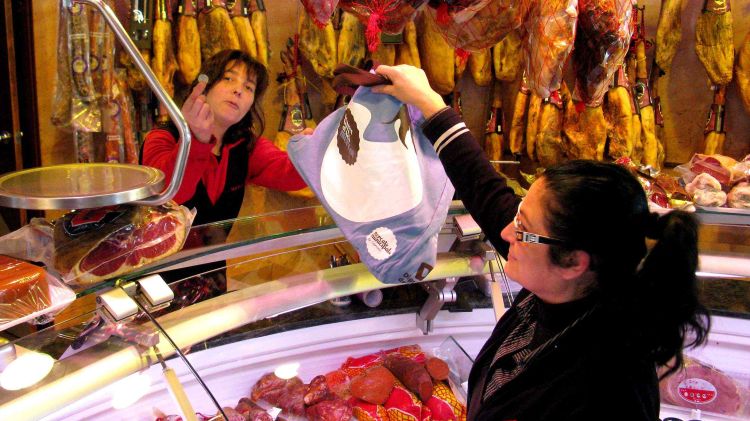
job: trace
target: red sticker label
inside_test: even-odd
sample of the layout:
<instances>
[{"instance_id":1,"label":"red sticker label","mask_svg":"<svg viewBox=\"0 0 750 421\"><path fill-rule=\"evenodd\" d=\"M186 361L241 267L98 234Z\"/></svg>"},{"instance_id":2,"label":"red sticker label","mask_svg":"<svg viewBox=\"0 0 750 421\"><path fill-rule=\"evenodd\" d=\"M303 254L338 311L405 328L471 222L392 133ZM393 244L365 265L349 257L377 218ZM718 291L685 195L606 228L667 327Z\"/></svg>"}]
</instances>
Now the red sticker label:
<instances>
[{"instance_id":1,"label":"red sticker label","mask_svg":"<svg viewBox=\"0 0 750 421\"><path fill-rule=\"evenodd\" d=\"M707 404L713 401L717 396L717 390L714 385L705 380L697 378L690 378L682 381L678 386L678 390L681 398L688 402L695 404Z\"/></svg>"}]
</instances>

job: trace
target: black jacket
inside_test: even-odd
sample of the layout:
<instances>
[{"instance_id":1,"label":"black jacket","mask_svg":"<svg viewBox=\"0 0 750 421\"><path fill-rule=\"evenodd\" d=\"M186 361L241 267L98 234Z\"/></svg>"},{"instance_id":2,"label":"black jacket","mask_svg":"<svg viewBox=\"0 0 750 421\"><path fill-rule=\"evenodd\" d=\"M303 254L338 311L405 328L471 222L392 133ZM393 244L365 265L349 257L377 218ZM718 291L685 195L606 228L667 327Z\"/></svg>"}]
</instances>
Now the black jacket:
<instances>
[{"instance_id":1,"label":"black jacket","mask_svg":"<svg viewBox=\"0 0 750 421\"><path fill-rule=\"evenodd\" d=\"M511 307L500 320L475 361L469 380L469 420L657 420L659 411L659 395L655 364L649 358L629 348L603 310L595 309L528 362L520 373L490 396L483 400L485 382L494 370L490 365L496 352L518 321L515 307ZM426 121L421 128L435 147L448 175L465 206L483 230L487 238L501 254L506 255L508 246L500 237L501 230L512 221L520 201L487 160L481 147L462 122L461 116L447 107ZM547 316L555 312L547 324L538 322L537 329L543 328L541 339L552 338L579 316L593 307L593 300L583 301L561 312L553 306L545 306ZM516 302L530 293L523 290ZM535 336L534 344L546 342Z\"/></svg>"}]
</instances>

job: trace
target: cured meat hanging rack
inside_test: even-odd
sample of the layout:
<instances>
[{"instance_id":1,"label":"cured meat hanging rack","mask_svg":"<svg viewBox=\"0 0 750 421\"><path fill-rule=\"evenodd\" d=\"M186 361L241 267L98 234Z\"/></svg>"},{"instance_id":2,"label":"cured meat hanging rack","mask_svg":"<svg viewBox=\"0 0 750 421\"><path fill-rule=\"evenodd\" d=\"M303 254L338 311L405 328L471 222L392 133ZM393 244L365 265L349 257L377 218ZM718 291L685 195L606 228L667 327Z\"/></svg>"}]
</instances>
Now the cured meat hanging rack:
<instances>
[{"instance_id":1,"label":"cured meat hanging rack","mask_svg":"<svg viewBox=\"0 0 750 421\"><path fill-rule=\"evenodd\" d=\"M167 110L169 116L176 126L180 135L179 149L174 171L168 187L164 189L165 173L152 167L114 163L67 164L25 169L0 176L0 206L37 210L54 209L75 209L99 207L131 202L144 205L160 205L170 200L175 196L184 174L184 166L188 155L191 135L184 117L171 98L165 91L110 7L101 0L66 0L62 6L70 8L74 4L86 4L97 8L121 45L145 77L147 84Z\"/></svg>"}]
</instances>

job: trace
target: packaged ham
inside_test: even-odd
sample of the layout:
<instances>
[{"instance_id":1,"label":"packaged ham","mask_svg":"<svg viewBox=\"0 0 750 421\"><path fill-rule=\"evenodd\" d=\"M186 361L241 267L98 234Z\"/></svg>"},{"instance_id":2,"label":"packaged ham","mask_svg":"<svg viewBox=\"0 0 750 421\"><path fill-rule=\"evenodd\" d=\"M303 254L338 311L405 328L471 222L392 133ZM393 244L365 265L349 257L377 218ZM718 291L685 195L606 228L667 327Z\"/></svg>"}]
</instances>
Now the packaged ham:
<instances>
[{"instance_id":1,"label":"packaged ham","mask_svg":"<svg viewBox=\"0 0 750 421\"><path fill-rule=\"evenodd\" d=\"M330 21L331 17L335 10L339 1L340 0L301 0L306 11L318 27L322 28Z\"/></svg>"},{"instance_id":2,"label":"packaged ham","mask_svg":"<svg viewBox=\"0 0 750 421\"><path fill-rule=\"evenodd\" d=\"M688 184L686 185L686 189L693 199L696 205L714 207L719 207L724 205L727 200L727 194L722 189L722 187L718 180L708 173L700 173Z\"/></svg>"},{"instance_id":3,"label":"packaged ham","mask_svg":"<svg viewBox=\"0 0 750 421\"><path fill-rule=\"evenodd\" d=\"M384 366L398 378L404 386L414 393L425 403L433 393L433 383L431 378L424 366L424 364L418 363L407 357L396 355L389 355L384 362Z\"/></svg>"},{"instance_id":4,"label":"packaged ham","mask_svg":"<svg viewBox=\"0 0 750 421\"><path fill-rule=\"evenodd\" d=\"M651 209L658 212L663 209L678 209L691 212L696 211L690 198L692 197L680 183L677 177L672 176L658 172L647 166L640 166L636 164L628 157L622 157L615 161L616 164L623 166L632 172L643 188L646 194Z\"/></svg>"},{"instance_id":5,"label":"packaged ham","mask_svg":"<svg viewBox=\"0 0 750 421\"><path fill-rule=\"evenodd\" d=\"M694 154L688 164L689 170L695 175L703 173L709 174L723 185L727 186L731 183L733 167L737 164L736 160L727 156L716 154L710 155L698 154ZM687 183L692 180L686 179Z\"/></svg>"},{"instance_id":6,"label":"packaged ham","mask_svg":"<svg viewBox=\"0 0 750 421\"><path fill-rule=\"evenodd\" d=\"M429 408L431 413L431 419L434 421L451 421L465 419L466 415L466 408L456 397L449 387L444 382L435 382L433 393L431 397L426 401L425 406Z\"/></svg>"},{"instance_id":7,"label":"packaged ham","mask_svg":"<svg viewBox=\"0 0 750 421\"><path fill-rule=\"evenodd\" d=\"M69 287L40 267L16 258L0 255L0 331L43 315L54 315L63 309L75 299L75 294Z\"/></svg>"},{"instance_id":8,"label":"packaged ham","mask_svg":"<svg viewBox=\"0 0 750 421\"><path fill-rule=\"evenodd\" d=\"M392 390L395 382L395 378L391 371L383 366L374 366L352 380L350 386L351 394L356 398L377 405L383 405L386 401Z\"/></svg>"},{"instance_id":9,"label":"packaged ham","mask_svg":"<svg viewBox=\"0 0 750 421\"><path fill-rule=\"evenodd\" d=\"M380 43L380 36L381 32L388 34L396 34L401 33L407 23L415 18L417 10L427 0L340 0L339 4L342 9L357 16L366 28L365 34L369 51L374 52Z\"/></svg>"},{"instance_id":10,"label":"packaged ham","mask_svg":"<svg viewBox=\"0 0 750 421\"><path fill-rule=\"evenodd\" d=\"M563 69L574 43L578 13L577 0L547 0L534 3L524 21L524 33L523 43L526 54L526 72L528 88L544 99L549 98L552 92L561 89Z\"/></svg>"},{"instance_id":11,"label":"packaged ham","mask_svg":"<svg viewBox=\"0 0 750 421\"><path fill-rule=\"evenodd\" d=\"M183 245L194 216L187 208L169 202L158 207L131 205L127 204L115 206L74 211L66 214L54 222L54 268L59 272L66 283L77 285L88 285L123 274L177 252Z\"/></svg>"},{"instance_id":12,"label":"packaged ham","mask_svg":"<svg viewBox=\"0 0 750 421\"><path fill-rule=\"evenodd\" d=\"M735 185L730 191L727 196L727 203L730 208L750 209L750 182L740 182Z\"/></svg>"},{"instance_id":13,"label":"packaged ham","mask_svg":"<svg viewBox=\"0 0 750 421\"><path fill-rule=\"evenodd\" d=\"M43 218L32 218L30 222L17 230L0 237L0 255L5 255L26 261L43 263L47 268L52 267L54 262L53 225Z\"/></svg>"},{"instance_id":14,"label":"packaged ham","mask_svg":"<svg viewBox=\"0 0 750 421\"><path fill-rule=\"evenodd\" d=\"M430 419L423 416L423 410L424 406L417 395L413 393L405 386L397 380L393 389L384 406L390 419L394 419L408 421L420 421L424 419ZM429 410L425 408L425 412Z\"/></svg>"},{"instance_id":15,"label":"packaged ham","mask_svg":"<svg viewBox=\"0 0 750 421\"><path fill-rule=\"evenodd\" d=\"M730 375L698 359L686 356L684 363L681 369L660 381L660 395L662 403L674 405L690 409L698 409L702 411L721 415L742 417L748 415L750 399L750 390Z\"/></svg>"},{"instance_id":16,"label":"packaged ham","mask_svg":"<svg viewBox=\"0 0 750 421\"><path fill-rule=\"evenodd\" d=\"M750 181L750 154L741 159L743 160L738 162L731 168L731 183L737 183L743 181Z\"/></svg>"},{"instance_id":17,"label":"packaged ham","mask_svg":"<svg viewBox=\"0 0 750 421\"><path fill-rule=\"evenodd\" d=\"M512 31L520 27L533 1L527 0L492 0L438 1L432 0L429 5L433 8L432 13L440 31L452 47L470 51L477 51L494 46Z\"/></svg>"},{"instance_id":18,"label":"packaged ham","mask_svg":"<svg viewBox=\"0 0 750 421\"><path fill-rule=\"evenodd\" d=\"M349 403L352 407L354 416L357 420L378 421L388 421L389 419L388 413L383 405L377 405L363 401L354 397L350 397Z\"/></svg>"}]
</instances>

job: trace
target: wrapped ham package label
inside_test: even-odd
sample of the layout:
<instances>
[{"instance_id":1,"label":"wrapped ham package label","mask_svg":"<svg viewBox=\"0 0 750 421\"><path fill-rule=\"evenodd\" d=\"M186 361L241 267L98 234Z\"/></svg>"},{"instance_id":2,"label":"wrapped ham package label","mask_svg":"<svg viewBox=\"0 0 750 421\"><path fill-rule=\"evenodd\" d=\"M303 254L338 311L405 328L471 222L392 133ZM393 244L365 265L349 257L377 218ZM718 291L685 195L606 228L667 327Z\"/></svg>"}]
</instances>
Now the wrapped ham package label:
<instances>
[{"instance_id":1,"label":"wrapped ham package label","mask_svg":"<svg viewBox=\"0 0 750 421\"><path fill-rule=\"evenodd\" d=\"M454 190L432 146L421 130L422 116L416 108L407 107L408 114L402 110L403 103L388 95L372 93L369 87L360 87L347 105L333 112L320 123L312 135L298 135L291 138L287 150L294 165L326 209L349 242L356 248L362 261L380 282L391 284L416 282L424 279L435 265L437 249L437 236L446 218Z\"/></svg>"},{"instance_id":2,"label":"wrapped ham package label","mask_svg":"<svg viewBox=\"0 0 750 421\"><path fill-rule=\"evenodd\" d=\"M44 315L53 315L58 313L75 299L75 293L61 281L40 267L16 258L0 255L0 331Z\"/></svg>"},{"instance_id":3,"label":"wrapped ham package label","mask_svg":"<svg viewBox=\"0 0 750 421\"><path fill-rule=\"evenodd\" d=\"M135 269L173 254L182 248L194 217L193 213L183 206L178 206L173 201L157 207L125 204L114 206L74 211L64 215L54 222L54 269L59 272L66 283L74 285L89 285L127 273Z\"/></svg>"},{"instance_id":4,"label":"wrapped ham package label","mask_svg":"<svg viewBox=\"0 0 750 421\"><path fill-rule=\"evenodd\" d=\"M747 379L736 378L696 358L686 356L681 369L660 381L660 395L662 403L690 409L698 409L706 413L720 414L725 416L736 417L730 419L746 419L750 414L750 388Z\"/></svg>"}]
</instances>

